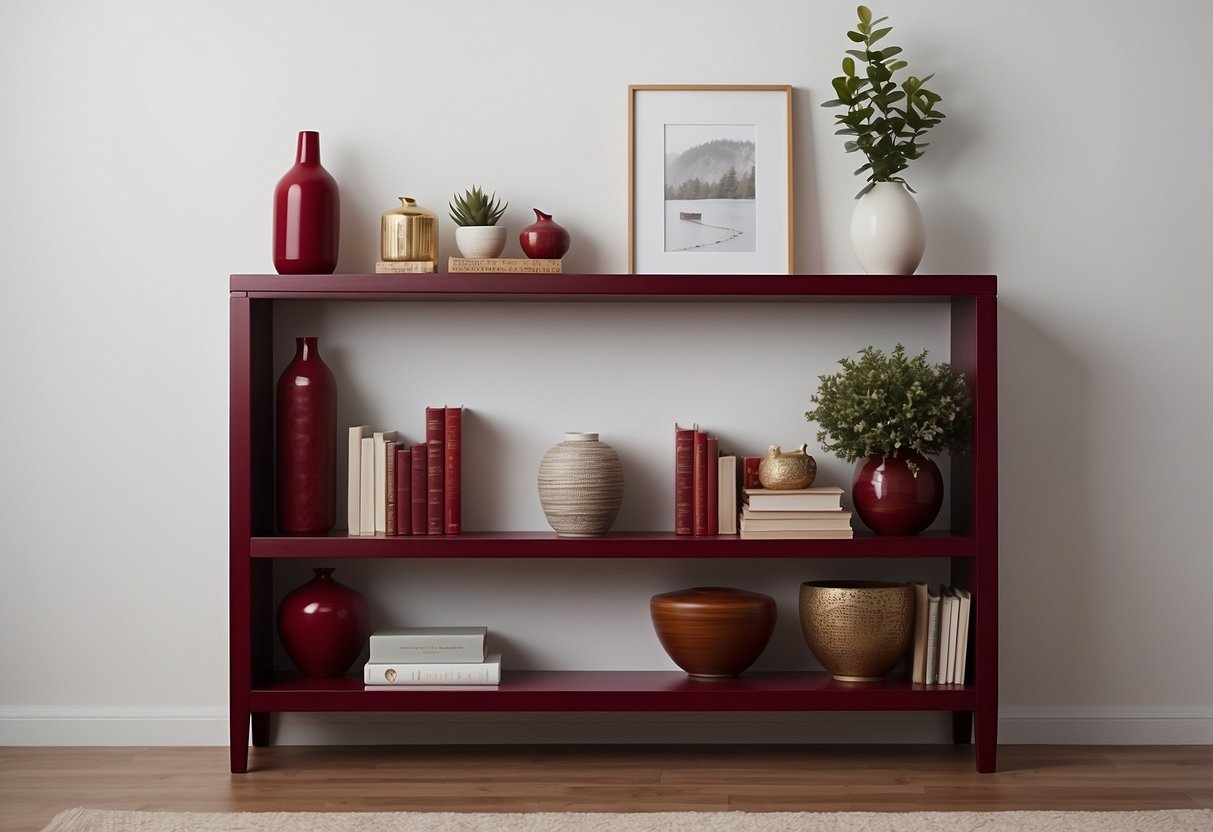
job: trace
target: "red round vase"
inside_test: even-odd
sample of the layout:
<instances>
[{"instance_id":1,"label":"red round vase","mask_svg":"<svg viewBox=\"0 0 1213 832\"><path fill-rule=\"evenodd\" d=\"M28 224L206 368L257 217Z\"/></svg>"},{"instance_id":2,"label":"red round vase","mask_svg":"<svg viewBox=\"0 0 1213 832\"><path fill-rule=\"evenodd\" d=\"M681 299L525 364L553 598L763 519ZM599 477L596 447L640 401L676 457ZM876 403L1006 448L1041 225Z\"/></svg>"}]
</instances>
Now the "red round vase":
<instances>
[{"instance_id":1,"label":"red round vase","mask_svg":"<svg viewBox=\"0 0 1213 832\"><path fill-rule=\"evenodd\" d=\"M854 508L865 524L877 534L894 535L915 535L926 529L939 513L943 498L943 481L939 468L933 460L914 452L900 452L897 457L872 455L857 463L852 491ZM912 461L919 467L916 477L907 465L907 461Z\"/></svg>"},{"instance_id":2,"label":"red round vase","mask_svg":"<svg viewBox=\"0 0 1213 832\"><path fill-rule=\"evenodd\" d=\"M336 517L336 470L337 392L334 376L319 356L316 337L296 337L296 354L278 380L276 390L276 511L278 531L283 534L324 534L333 528Z\"/></svg>"},{"instance_id":3,"label":"red round vase","mask_svg":"<svg viewBox=\"0 0 1213 832\"><path fill-rule=\"evenodd\" d=\"M341 678L362 652L370 635L370 617L365 600L361 594L332 578L333 568L315 568L315 578L286 595L278 609L277 620L278 631L288 655L305 676L312 678Z\"/></svg>"},{"instance_id":4,"label":"red round vase","mask_svg":"<svg viewBox=\"0 0 1213 832\"><path fill-rule=\"evenodd\" d=\"M336 182L320 163L318 131L301 131L298 136L296 164L277 182L274 196L273 261L278 274L332 274L337 266L339 234L339 194Z\"/></svg>"},{"instance_id":5,"label":"red round vase","mask_svg":"<svg viewBox=\"0 0 1213 832\"><path fill-rule=\"evenodd\" d=\"M526 256L533 259L561 259L570 247L570 236L567 230L552 220L552 216L537 209L532 209L536 215L536 221L522 230L519 236L519 243Z\"/></svg>"}]
</instances>

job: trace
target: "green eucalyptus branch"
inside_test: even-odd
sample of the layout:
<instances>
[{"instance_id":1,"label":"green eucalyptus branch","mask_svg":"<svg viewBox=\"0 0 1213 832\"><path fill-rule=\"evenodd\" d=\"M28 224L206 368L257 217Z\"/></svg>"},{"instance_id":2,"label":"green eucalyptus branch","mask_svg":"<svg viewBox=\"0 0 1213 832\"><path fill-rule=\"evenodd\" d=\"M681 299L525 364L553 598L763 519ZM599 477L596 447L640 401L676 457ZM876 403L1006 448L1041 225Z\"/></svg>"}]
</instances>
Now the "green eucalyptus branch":
<instances>
[{"instance_id":1,"label":"green eucalyptus branch","mask_svg":"<svg viewBox=\"0 0 1213 832\"><path fill-rule=\"evenodd\" d=\"M930 128L939 124L946 115L934 108L943 99L923 85L935 76L921 78L911 75L899 84L893 76L908 66L906 60L894 59L903 52L899 46L875 46L893 30L891 26L877 28L889 18L873 19L869 7L861 5L857 8L858 22L856 29L847 32L847 37L864 49L847 50L842 63L843 74L831 80L837 98L822 103L822 107L845 107L847 112L836 115L837 134L849 137L844 146L846 152L862 152L868 161L853 172L857 175L866 173L867 185L855 196L859 198L879 182L899 182L913 192L906 180L898 174L907 168L910 161L921 157L928 143L918 141ZM861 71L856 60L866 65Z\"/></svg>"}]
</instances>

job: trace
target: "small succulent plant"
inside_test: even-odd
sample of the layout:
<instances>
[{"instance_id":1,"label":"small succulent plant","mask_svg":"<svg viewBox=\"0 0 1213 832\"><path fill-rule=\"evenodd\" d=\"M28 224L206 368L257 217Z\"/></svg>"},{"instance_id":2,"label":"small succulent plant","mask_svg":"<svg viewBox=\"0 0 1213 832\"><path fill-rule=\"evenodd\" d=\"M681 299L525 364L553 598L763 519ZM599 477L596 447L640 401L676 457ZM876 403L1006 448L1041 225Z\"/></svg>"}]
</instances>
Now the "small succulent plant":
<instances>
[{"instance_id":1,"label":"small succulent plant","mask_svg":"<svg viewBox=\"0 0 1213 832\"><path fill-rule=\"evenodd\" d=\"M448 203L450 210L450 218L459 226L494 226L500 219L508 206L508 202L504 205L500 205L495 193L488 197L477 185L470 190L465 191L463 197L456 193L452 202Z\"/></svg>"}]
</instances>

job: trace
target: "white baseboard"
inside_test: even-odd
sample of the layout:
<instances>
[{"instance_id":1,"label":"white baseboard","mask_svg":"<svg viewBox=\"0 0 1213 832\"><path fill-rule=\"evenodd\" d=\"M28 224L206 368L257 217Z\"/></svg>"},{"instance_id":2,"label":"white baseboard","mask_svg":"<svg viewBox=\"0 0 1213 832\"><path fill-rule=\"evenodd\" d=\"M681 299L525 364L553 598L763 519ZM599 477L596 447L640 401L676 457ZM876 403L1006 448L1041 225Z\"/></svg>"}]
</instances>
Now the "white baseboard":
<instances>
[{"instance_id":1,"label":"white baseboard","mask_svg":"<svg viewBox=\"0 0 1213 832\"><path fill-rule=\"evenodd\" d=\"M950 716L931 712L815 712L802 714L772 713L740 714L665 713L437 714L284 714L275 719L273 743L283 745L366 744L448 744L809 743L934 743L950 741ZM227 711L202 709L34 709L0 708L0 746L225 746L228 741ZM1133 710L1003 709L999 722L999 744L1130 745L1213 745L1213 715L1198 709Z\"/></svg>"}]
</instances>

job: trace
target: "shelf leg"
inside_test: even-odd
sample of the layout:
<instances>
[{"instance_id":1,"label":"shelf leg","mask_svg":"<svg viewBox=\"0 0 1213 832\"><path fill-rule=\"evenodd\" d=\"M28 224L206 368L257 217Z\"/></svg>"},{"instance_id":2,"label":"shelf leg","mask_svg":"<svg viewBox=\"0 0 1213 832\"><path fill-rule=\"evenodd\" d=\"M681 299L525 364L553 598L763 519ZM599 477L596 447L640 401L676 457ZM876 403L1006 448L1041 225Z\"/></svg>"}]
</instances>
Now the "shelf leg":
<instances>
[{"instance_id":1,"label":"shelf leg","mask_svg":"<svg viewBox=\"0 0 1213 832\"><path fill-rule=\"evenodd\" d=\"M979 773L992 773L996 771L997 740L997 710L991 712L978 711L975 715L975 746L976 766Z\"/></svg>"},{"instance_id":2,"label":"shelf leg","mask_svg":"<svg viewBox=\"0 0 1213 832\"><path fill-rule=\"evenodd\" d=\"M251 716L252 734L252 745L255 747L268 747L270 744L271 712L252 712Z\"/></svg>"},{"instance_id":3,"label":"shelf leg","mask_svg":"<svg viewBox=\"0 0 1213 832\"><path fill-rule=\"evenodd\" d=\"M232 773L246 773L248 769L249 727L249 711L239 712L234 707L231 714L230 731L230 768Z\"/></svg>"},{"instance_id":4,"label":"shelf leg","mask_svg":"<svg viewBox=\"0 0 1213 832\"><path fill-rule=\"evenodd\" d=\"M954 744L968 744L972 742L973 711L954 711L952 714L952 728L953 738L952 740Z\"/></svg>"}]
</instances>

